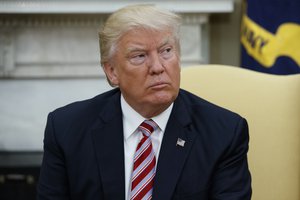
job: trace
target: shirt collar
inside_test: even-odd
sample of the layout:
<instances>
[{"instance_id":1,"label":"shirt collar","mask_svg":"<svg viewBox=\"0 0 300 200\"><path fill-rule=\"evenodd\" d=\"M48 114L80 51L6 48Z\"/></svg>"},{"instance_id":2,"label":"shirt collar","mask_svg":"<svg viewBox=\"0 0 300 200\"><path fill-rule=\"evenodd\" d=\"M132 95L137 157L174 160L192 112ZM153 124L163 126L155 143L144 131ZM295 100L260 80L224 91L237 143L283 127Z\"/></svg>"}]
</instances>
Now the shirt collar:
<instances>
[{"instance_id":1,"label":"shirt collar","mask_svg":"<svg viewBox=\"0 0 300 200\"><path fill-rule=\"evenodd\" d=\"M143 117L138 113L127 103L122 94L121 95L121 107L123 115L123 125L125 130L128 130L124 132L124 139L126 140L135 132L137 128L145 119L144 117ZM152 118L151 119L156 122L162 132L164 133L167 123L173 107L173 102L167 109L158 115Z\"/></svg>"}]
</instances>

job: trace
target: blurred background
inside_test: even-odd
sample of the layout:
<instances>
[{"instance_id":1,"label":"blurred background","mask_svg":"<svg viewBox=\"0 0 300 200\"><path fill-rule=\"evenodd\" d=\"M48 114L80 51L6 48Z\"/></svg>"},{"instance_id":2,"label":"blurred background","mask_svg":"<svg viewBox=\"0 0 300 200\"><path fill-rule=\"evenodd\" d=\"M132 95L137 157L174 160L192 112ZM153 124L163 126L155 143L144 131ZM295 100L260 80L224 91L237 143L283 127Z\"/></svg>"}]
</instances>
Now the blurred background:
<instances>
[{"instance_id":1,"label":"blurred background","mask_svg":"<svg viewBox=\"0 0 300 200\"><path fill-rule=\"evenodd\" d=\"M72 102L90 98L111 88L107 84L99 62L98 30L110 13L123 6L136 3L153 3L181 14L183 18L182 35L182 67L198 64L219 64L241 66L241 54L240 31L244 4L242 0L152 0L128 1L116 0L112 1L98 0L0 0L0 199L34 199L36 185L43 152L43 137L47 114L56 108Z\"/></svg>"}]
</instances>

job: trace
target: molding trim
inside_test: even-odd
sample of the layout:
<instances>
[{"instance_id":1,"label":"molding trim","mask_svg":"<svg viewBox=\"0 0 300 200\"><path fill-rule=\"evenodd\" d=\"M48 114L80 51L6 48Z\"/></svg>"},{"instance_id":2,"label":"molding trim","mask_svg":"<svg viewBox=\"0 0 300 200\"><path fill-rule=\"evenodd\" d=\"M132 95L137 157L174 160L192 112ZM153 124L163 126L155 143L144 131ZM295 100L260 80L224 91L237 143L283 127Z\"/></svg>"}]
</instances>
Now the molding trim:
<instances>
[{"instance_id":1,"label":"molding trim","mask_svg":"<svg viewBox=\"0 0 300 200\"><path fill-rule=\"evenodd\" d=\"M183 25L184 24L196 24L201 25L199 24L204 24L208 23L208 19L209 15L207 14L200 13L196 14L194 13L192 14L181 14L182 18Z\"/></svg>"},{"instance_id":2,"label":"molding trim","mask_svg":"<svg viewBox=\"0 0 300 200\"><path fill-rule=\"evenodd\" d=\"M79 14L94 13L110 13L120 8L130 4L139 4L142 2L137 0L128 1L116 0L113 2L108 2L104 0L95 1L95 0L80 1L72 0L60 0L62 1L54 0L0 0L0 13L13 13L17 14L24 13L28 14L33 13L50 13L54 14L63 13L75 13ZM180 13L216 13L233 12L233 0L184 0L186 1L178 0L169 1L165 0L163 1L157 0L144 0L143 3L150 4L155 4L161 7Z\"/></svg>"},{"instance_id":3,"label":"molding trim","mask_svg":"<svg viewBox=\"0 0 300 200\"><path fill-rule=\"evenodd\" d=\"M60 27L58 26L69 27L88 27L92 26L94 27L98 27L102 24L103 24L107 16L108 15L95 15L91 16L85 15L2 15L4 16L0 16L0 27L44 27L53 26Z\"/></svg>"},{"instance_id":4,"label":"molding trim","mask_svg":"<svg viewBox=\"0 0 300 200\"><path fill-rule=\"evenodd\" d=\"M0 18L0 27L41 27L54 26L75 27L73 26L80 27L90 27L88 26L98 27L105 22L105 20L109 15L2 15ZM192 13L190 14L181 14L183 24L203 24L208 22L208 14L200 14Z\"/></svg>"}]
</instances>

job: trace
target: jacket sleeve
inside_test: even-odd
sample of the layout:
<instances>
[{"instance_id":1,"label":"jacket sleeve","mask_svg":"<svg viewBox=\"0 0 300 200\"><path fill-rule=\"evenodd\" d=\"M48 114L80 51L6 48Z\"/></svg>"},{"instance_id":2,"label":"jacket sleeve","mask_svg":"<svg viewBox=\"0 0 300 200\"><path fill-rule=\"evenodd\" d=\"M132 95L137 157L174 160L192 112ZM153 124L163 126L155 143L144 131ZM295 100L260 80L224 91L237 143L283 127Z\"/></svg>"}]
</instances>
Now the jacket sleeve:
<instances>
[{"instance_id":1,"label":"jacket sleeve","mask_svg":"<svg viewBox=\"0 0 300 200\"><path fill-rule=\"evenodd\" d=\"M241 117L236 126L234 136L230 145L222 157L218 165L213 177L211 192L211 198L214 200L250 200L252 192L251 185L251 176L248 167L247 157L249 138L248 130L248 126L246 120Z\"/></svg>"},{"instance_id":2,"label":"jacket sleeve","mask_svg":"<svg viewBox=\"0 0 300 200\"><path fill-rule=\"evenodd\" d=\"M48 115L47 123L45 131L44 140L44 152L43 159L42 163L37 191L37 200L65 200L69 199L68 184L67 174L66 169L64 155L62 150L61 150L56 138L55 127L53 121L53 112Z\"/></svg>"}]
</instances>

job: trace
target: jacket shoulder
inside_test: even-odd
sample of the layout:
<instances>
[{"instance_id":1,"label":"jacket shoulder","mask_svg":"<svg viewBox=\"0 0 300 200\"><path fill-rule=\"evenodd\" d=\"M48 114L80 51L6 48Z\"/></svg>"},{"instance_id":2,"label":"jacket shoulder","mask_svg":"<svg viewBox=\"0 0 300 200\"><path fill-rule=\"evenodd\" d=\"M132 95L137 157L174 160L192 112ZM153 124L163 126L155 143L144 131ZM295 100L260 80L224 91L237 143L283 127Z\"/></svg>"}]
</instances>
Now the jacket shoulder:
<instances>
[{"instance_id":1,"label":"jacket shoulder","mask_svg":"<svg viewBox=\"0 0 300 200\"><path fill-rule=\"evenodd\" d=\"M227 118L230 117L237 118L241 118L241 116L235 112L223 107L213 103L196 95L185 90L180 89L180 95L184 103L187 107L190 113L191 112L192 113L197 112L204 113L206 117L218 117L223 116Z\"/></svg>"},{"instance_id":2,"label":"jacket shoulder","mask_svg":"<svg viewBox=\"0 0 300 200\"><path fill-rule=\"evenodd\" d=\"M84 100L71 103L62 107L58 108L48 114L48 122L51 121L57 127L65 129L72 127L76 127L78 128L83 127L87 127L93 123L97 119L100 114L107 106L110 102L119 99L120 93L118 89L115 89L108 91L89 99Z\"/></svg>"},{"instance_id":3,"label":"jacket shoulder","mask_svg":"<svg viewBox=\"0 0 300 200\"><path fill-rule=\"evenodd\" d=\"M90 114L93 113L99 113L104 105L109 101L110 101L113 96L118 96L119 90L115 89L103 93L96 96L92 98L84 100L73 102L64 106L58 108L51 112L57 115L67 115L74 116L78 115L83 114L86 112Z\"/></svg>"}]
</instances>

